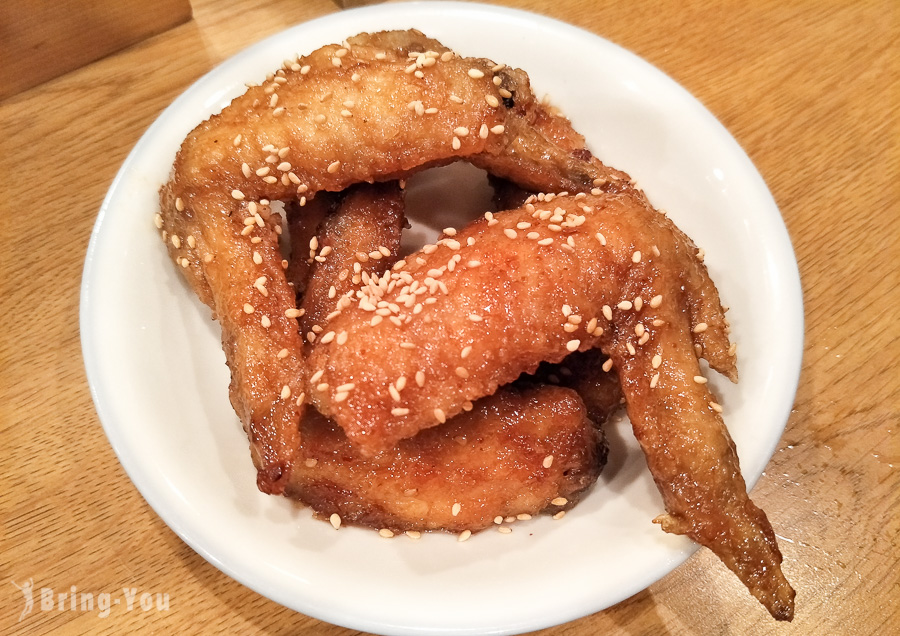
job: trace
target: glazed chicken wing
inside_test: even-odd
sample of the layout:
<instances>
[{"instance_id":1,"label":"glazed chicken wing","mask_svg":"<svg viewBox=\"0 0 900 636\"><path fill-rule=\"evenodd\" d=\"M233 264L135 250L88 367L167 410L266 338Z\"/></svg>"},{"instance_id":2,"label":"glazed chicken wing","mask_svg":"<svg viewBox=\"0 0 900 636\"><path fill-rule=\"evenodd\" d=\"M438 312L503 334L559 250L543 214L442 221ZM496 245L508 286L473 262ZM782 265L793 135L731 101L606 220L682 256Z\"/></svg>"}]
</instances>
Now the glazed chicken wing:
<instances>
[{"instance_id":1,"label":"glazed chicken wing","mask_svg":"<svg viewBox=\"0 0 900 636\"><path fill-rule=\"evenodd\" d=\"M715 551L777 618L791 616L794 592L781 573L781 556L766 516L749 500L732 443L700 368L698 356L704 356L712 368L736 380L734 353L727 336L728 326L715 289L691 242L664 216L634 194L613 195L539 198L520 209L491 215L411 256L387 274L360 288L356 303L333 318L324 328L341 336L341 343L315 348L309 361L318 385L309 387L314 403L338 422L353 442L370 455L458 413L468 401L493 392L544 361L558 362L574 351L600 347L617 368L632 424L669 512L659 520L667 531L684 534ZM334 402L334 390L352 376L354 387L340 402ZM392 309L386 320L372 321L380 304ZM389 388L400 378L407 379L398 398Z\"/></svg>"}]
</instances>

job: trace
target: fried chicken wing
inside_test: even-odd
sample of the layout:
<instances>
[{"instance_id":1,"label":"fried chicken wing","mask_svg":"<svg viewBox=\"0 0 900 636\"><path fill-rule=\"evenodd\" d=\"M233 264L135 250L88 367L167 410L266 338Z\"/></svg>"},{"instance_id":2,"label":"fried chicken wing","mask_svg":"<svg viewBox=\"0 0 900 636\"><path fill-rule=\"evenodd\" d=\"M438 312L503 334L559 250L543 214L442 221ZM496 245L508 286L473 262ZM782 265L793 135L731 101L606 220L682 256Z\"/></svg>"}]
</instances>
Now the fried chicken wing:
<instances>
[{"instance_id":1,"label":"fried chicken wing","mask_svg":"<svg viewBox=\"0 0 900 636\"><path fill-rule=\"evenodd\" d=\"M190 285L221 323L223 345L232 374L230 398L248 433L261 491L280 494L290 487L302 447L299 427L307 393L318 410L336 420L365 463L417 433L436 434L432 428L544 362L557 363L570 353L600 348L615 364L634 427L668 511L659 520L665 530L687 534L716 552L777 618L791 618L794 593L780 571L781 557L766 517L747 497L734 449L700 371L698 356L733 380L737 374L718 295L690 241L648 202L626 176L592 157L570 125L535 100L524 72L481 59L463 58L415 31L357 35L344 45L327 46L284 67L192 131L176 156L171 180L161 189L158 225L171 256ZM342 191L355 183L393 180L462 158L529 191L580 193L576 196L541 196L521 208L490 216L395 264L390 272L360 276L360 289L349 290L351 303L326 314L307 361L296 319L302 316L279 249L281 220L268 203L278 199L303 209L317 193ZM310 232L302 216L292 221ZM290 279L303 278L302 266Z\"/></svg>"},{"instance_id":2,"label":"fried chicken wing","mask_svg":"<svg viewBox=\"0 0 900 636\"><path fill-rule=\"evenodd\" d=\"M466 402L491 393L523 372L533 371L541 361L557 362L573 351L601 347L617 368L633 426L669 513L660 520L665 530L686 534L718 554L778 619L791 617L793 591L780 571L781 556L766 516L749 500L731 440L700 370L698 355L705 357L712 368L736 380L734 351L727 339L728 326L715 289L691 241L641 197L627 192L614 195L540 198L522 208L489 216L407 258L405 264L359 290L359 301L329 322L326 328L346 335L343 344L316 348L309 360L319 384L310 391L319 409L331 415L360 448L373 454L460 411ZM353 376L355 389L340 404L333 401L333 388ZM389 319L372 324L373 310L381 303L398 308ZM389 388L399 378L409 378L398 401Z\"/></svg>"},{"instance_id":3,"label":"fried chicken wing","mask_svg":"<svg viewBox=\"0 0 900 636\"><path fill-rule=\"evenodd\" d=\"M543 107L533 98L526 73L485 60L461 57L415 30L355 36L344 46L326 46L281 69L260 86L255 86L189 134L176 156L171 180L161 190L161 212L157 222L171 255L198 296L211 307L221 324L223 344L232 376L230 399L249 433L261 491L278 494L283 489L299 439L297 424L304 407L293 398L301 392L307 374L294 321L301 312L284 272L277 239L281 219L270 221L269 200L296 201L301 207L319 191L342 191L354 183L393 180L431 166L466 158L530 189L583 190L601 178L611 192L624 176L595 160L583 162L532 125L542 117Z\"/></svg>"},{"instance_id":4,"label":"fried chicken wing","mask_svg":"<svg viewBox=\"0 0 900 636\"><path fill-rule=\"evenodd\" d=\"M359 286L362 279L390 268L398 258L404 220L403 192L396 182L354 185L345 193L338 210L324 219L315 241L317 250L307 288L301 307L304 313L300 320L300 329L310 342L314 342L319 325L325 323L331 313L352 302L344 295Z\"/></svg>"},{"instance_id":5,"label":"fried chicken wing","mask_svg":"<svg viewBox=\"0 0 900 636\"><path fill-rule=\"evenodd\" d=\"M642 335L625 334L635 341L652 338L661 329L652 325L656 295L666 298L691 314L693 324L705 326L693 335L714 368L732 376L736 371L716 290L694 254L696 248L663 216L634 194L558 198L483 218L451 237L446 237L399 262L386 276L374 278L357 290L355 302L322 326L325 333L334 332L343 343L316 348L308 358L313 379L309 394L320 410L334 417L354 442L371 454L391 447L398 441L438 422L437 410L448 417L460 411L463 403L491 393L524 372L533 372L541 361L558 362L574 350L590 350L616 335L616 326L644 320ZM352 375L357 389L339 404L331 401L333 390ZM400 375L410 380L399 401L388 389ZM663 284L662 273L672 271L671 289ZM643 311L632 311L636 301Z\"/></svg>"},{"instance_id":6,"label":"fried chicken wing","mask_svg":"<svg viewBox=\"0 0 900 636\"><path fill-rule=\"evenodd\" d=\"M301 500L323 516L338 515L342 521L398 531L419 530L477 531L493 525L496 518L568 510L597 479L607 452L576 393L566 388L547 386L534 386L521 389L508 388L476 402L472 410L458 415L444 425L426 430L373 457L366 457L348 441L341 429L310 410L301 427L303 443L285 494Z\"/></svg>"},{"instance_id":7,"label":"fried chicken wing","mask_svg":"<svg viewBox=\"0 0 900 636\"><path fill-rule=\"evenodd\" d=\"M353 523L394 531L446 530L455 532L483 530L497 519L569 509L585 489L594 483L606 460L607 447L601 430L593 423L605 421L612 409L593 409L591 422L579 397L568 389L541 386L532 380L515 387L502 387L495 395L482 400L441 427L430 429L373 458L363 456L335 423L309 410L301 425L301 444L285 495L303 502L322 516L338 515L334 522ZM311 330L341 306L344 293L357 287L364 276L380 275L395 263L400 247L400 233L403 223L403 192L396 183L358 185L349 189L336 209L320 224L315 244L320 251L313 263L302 306L306 310L300 324ZM310 347L322 346L309 330ZM608 390L618 395L618 384Z\"/></svg>"}]
</instances>

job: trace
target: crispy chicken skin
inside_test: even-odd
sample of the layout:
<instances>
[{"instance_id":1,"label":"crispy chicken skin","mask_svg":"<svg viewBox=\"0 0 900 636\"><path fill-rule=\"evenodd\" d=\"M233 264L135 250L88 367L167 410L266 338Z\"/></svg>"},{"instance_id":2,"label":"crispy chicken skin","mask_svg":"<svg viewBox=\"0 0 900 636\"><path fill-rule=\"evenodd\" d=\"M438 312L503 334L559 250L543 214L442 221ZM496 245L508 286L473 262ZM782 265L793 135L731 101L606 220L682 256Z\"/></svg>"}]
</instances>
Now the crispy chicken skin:
<instances>
[{"instance_id":1,"label":"crispy chicken skin","mask_svg":"<svg viewBox=\"0 0 900 636\"><path fill-rule=\"evenodd\" d=\"M323 220L317 234L311 274L301 306L304 313L299 322L301 331L310 342L314 337L313 327L324 323L337 306L337 299L358 286L363 275L379 274L392 266L398 257L404 220L403 191L396 182L354 185L346 191L338 209Z\"/></svg>"},{"instance_id":2,"label":"crispy chicken skin","mask_svg":"<svg viewBox=\"0 0 900 636\"><path fill-rule=\"evenodd\" d=\"M666 217L649 207L641 196L625 194L555 198L486 217L397 263L387 275L371 279L352 295L352 304L321 326L324 333L334 332L342 341L313 349L308 360L314 383L308 394L322 412L330 415L365 452L373 453L392 447L397 441L438 423L436 408L448 417L460 411L463 403L491 393L524 373L533 372L542 361L558 362L571 352L601 346L612 357L614 344L652 348L659 333L672 327L652 325L664 306L675 306L689 317L688 335L713 367L734 378L735 360L726 335L727 326L715 288L695 254L696 248ZM335 387L345 384L351 376L357 386L345 401L332 402ZM402 375L410 382L398 401L388 388ZM389 309L384 319L377 320L379 304ZM637 345L646 332L647 344Z\"/></svg>"},{"instance_id":3,"label":"crispy chicken skin","mask_svg":"<svg viewBox=\"0 0 900 636\"><path fill-rule=\"evenodd\" d=\"M476 402L472 410L458 415L444 425L426 430L373 457L366 457L348 441L341 429L310 409L301 428L303 442L285 494L300 500L325 517L337 513L342 521L396 531L419 530L477 531L493 525L495 518L567 510L598 477L606 453L580 399L574 391L560 387L538 385L522 388L508 388Z\"/></svg>"},{"instance_id":4,"label":"crispy chicken skin","mask_svg":"<svg viewBox=\"0 0 900 636\"><path fill-rule=\"evenodd\" d=\"M608 408L593 409L591 422L580 399L572 390L538 385L533 379L525 379L516 388L503 387L494 395L480 400L445 425L427 430L374 457L365 457L333 422L308 409L301 426L301 445L285 494L306 504L322 516L338 515L341 523L353 523L395 531L446 530L456 532L481 530L495 523L495 519L567 510L596 479L606 460L607 449L602 432L593 422L602 423L618 405L619 384L604 387L613 397L607 398ZM397 183L354 185L319 226L313 265L302 304L301 326L310 335L308 348L320 346L312 327L327 320L342 295L358 286L363 276L380 275L397 261L403 219L403 193Z\"/></svg>"},{"instance_id":5,"label":"crispy chicken skin","mask_svg":"<svg viewBox=\"0 0 900 636\"><path fill-rule=\"evenodd\" d=\"M230 398L248 433L261 491L280 494L289 486L302 443L299 427L307 393L320 411L334 418L365 459L427 429L545 361L558 362L571 352L599 348L614 361L634 428L668 511L659 521L666 531L684 533L715 551L779 620L792 617L794 593L780 571L781 556L765 516L748 498L732 443L700 372L698 356L733 380L737 375L718 296L691 242L647 201L626 176L591 157L567 124L535 101L525 73L485 60L460 57L416 31L358 35L345 46L327 46L283 68L191 132L177 154L170 181L161 189L158 225L171 256L194 291L220 321L226 358L232 373ZM282 224L267 203L271 200L306 202L320 191L339 192L358 182L387 181L462 158L529 191L591 193L587 198L559 197L485 219L394 266L389 275L363 277L361 294L323 325L320 342L305 360L294 289L286 277L278 239ZM337 402L336 391L353 378L354 389ZM390 394L402 377L406 383L398 401Z\"/></svg>"},{"instance_id":6,"label":"crispy chicken skin","mask_svg":"<svg viewBox=\"0 0 900 636\"><path fill-rule=\"evenodd\" d=\"M305 408L293 398L302 392L307 377L295 321L298 314L294 290L283 270L277 232L282 223L266 203L273 200L306 202L320 191L342 191L354 183L397 179L428 167L466 158L529 189L548 191L583 190L599 178L610 192L626 183L626 176L593 159L584 162L534 128L545 112L531 91L526 73L481 59L462 58L415 30L360 35L350 39L348 48L337 45L326 46L280 70L260 86L255 86L190 133L177 153L170 181L161 189L161 211L157 221L170 253L191 286L221 322L223 345L232 375L230 398L249 435L261 491L278 494L283 490L300 439L296 425Z\"/></svg>"},{"instance_id":7,"label":"crispy chicken skin","mask_svg":"<svg viewBox=\"0 0 900 636\"><path fill-rule=\"evenodd\" d=\"M535 370L541 361L559 362L571 352L599 347L611 358L619 376L633 427L669 512L659 520L665 530L687 535L714 551L778 619L791 617L794 593L780 571L781 556L766 516L749 500L733 445L700 369L698 355L706 358L712 368L736 380L735 355L727 337L728 326L715 289L693 245L666 216L652 209L640 195L627 193L536 200L519 209L488 216L397 264L389 275L362 288L360 300L332 319L324 328L346 336L342 345L316 347L309 359L322 389L309 387L317 408L333 417L363 452L376 453L459 412L467 401L490 394L522 373ZM371 322L375 305L384 301L397 307L394 321ZM355 387L346 399L334 404L332 389L352 377ZM390 385L400 377L409 379L398 401L391 394ZM453 262L454 276L443 276Z\"/></svg>"}]
</instances>

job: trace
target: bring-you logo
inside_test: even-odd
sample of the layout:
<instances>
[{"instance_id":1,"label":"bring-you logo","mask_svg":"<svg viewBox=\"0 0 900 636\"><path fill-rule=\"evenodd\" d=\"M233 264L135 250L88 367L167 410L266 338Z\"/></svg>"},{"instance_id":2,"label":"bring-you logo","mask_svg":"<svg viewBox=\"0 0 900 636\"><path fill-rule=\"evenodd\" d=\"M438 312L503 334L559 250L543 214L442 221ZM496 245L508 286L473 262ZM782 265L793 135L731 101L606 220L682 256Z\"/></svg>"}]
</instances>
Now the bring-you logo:
<instances>
[{"instance_id":1,"label":"bring-you logo","mask_svg":"<svg viewBox=\"0 0 900 636\"><path fill-rule=\"evenodd\" d=\"M140 611L144 612L169 610L169 593L160 593L142 592L133 587L124 587L114 592L79 591L74 584L65 591L59 591L49 587L42 587L36 591L32 577L24 582L9 581L22 593L24 604L18 620L20 622L36 609L43 612L51 611L94 612L101 618L106 618L114 611Z\"/></svg>"}]
</instances>

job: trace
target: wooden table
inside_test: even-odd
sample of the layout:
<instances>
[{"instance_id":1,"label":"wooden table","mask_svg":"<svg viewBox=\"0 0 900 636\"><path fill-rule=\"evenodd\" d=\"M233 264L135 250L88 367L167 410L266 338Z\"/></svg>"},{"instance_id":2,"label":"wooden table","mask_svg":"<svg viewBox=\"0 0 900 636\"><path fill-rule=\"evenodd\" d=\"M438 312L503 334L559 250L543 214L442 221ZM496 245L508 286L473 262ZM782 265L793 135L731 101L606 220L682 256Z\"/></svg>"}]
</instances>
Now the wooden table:
<instances>
[{"instance_id":1,"label":"wooden table","mask_svg":"<svg viewBox=\"0 0 900 636\"><path fill-rule=\"evenodd\" d=\"M900 379L897 330L900 199L900 36L898 4L884 1L671 3L525 0L502 3L542 13L585 28L632 50L680 82L723 122L756 163L779 204L797 253L805 294L806 334L803 370L793 412L777 451L754 493L782 537L786 573L797 589L797 615L792 625L776 625L708 551L702 550L669 576L612 609L542 633L575 635L700 633L867 634L894 632L900 627L898 524ZM341 634L352 633L290 611L234 582L192 551L156 516L125 475L100 428L83 370L78 329L79 282L88 239L100 202L127 153L161 110L203 73L246 46L285 27L338 10L331 1L194 0L195 20L0 103L0 277L3 326L0 366L0 467L2 536L0 633L129 633L134 631ZM31 578L38 588L167 592L170 611L122 612L40 611L38 595L32 612L17 624L25 602L16 586Z\"/></svg>"}]
</instances>

